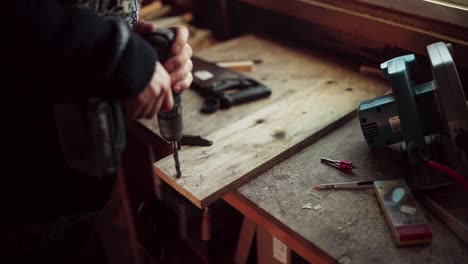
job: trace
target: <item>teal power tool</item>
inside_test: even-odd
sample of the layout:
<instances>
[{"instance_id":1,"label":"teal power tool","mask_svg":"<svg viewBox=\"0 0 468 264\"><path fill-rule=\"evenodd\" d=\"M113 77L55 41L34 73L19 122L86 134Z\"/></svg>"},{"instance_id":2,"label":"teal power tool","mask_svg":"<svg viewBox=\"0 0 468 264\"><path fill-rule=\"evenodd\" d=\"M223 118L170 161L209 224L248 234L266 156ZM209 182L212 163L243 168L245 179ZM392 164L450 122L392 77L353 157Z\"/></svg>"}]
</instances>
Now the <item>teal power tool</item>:
<instances>
[{"instance_id":1,"label":"teal power tool","mask_svg":"<svg viewBox=\"0 0 468 264\"><path fill-rule=\"evenodd\" d=\"M120 159L126 143L124 109L121 102L104 100L94 97L83 104L58 104L54 106L58 135L64 158L70 167L87 174L100 178L115 173L118 169ZM176 146L182 135L181 103L180 94L174 94L175 107L170 111L158 113L158 121L162 137L172 144L179 176L180 170L178 163ZM145 39L154 47L161 62L166 61L171 55L171 47L176 35L171 29L159 29L154 32L144 35Z\"/></svg>"},{"instance_id":2,"label":"teal power tool","mask_svg":"<svg viewBox=\"0 0 468 264\"><path fill-rule=\"evenodd\" d=\"M362 102L358 109L361 128L366 141L370 148L378 148L401 142L401 149L406 153L412 169L408 177L408 182L413 189L424 189L436 187L447 183L446 178L427 170L424 164L429 160L436 160L442 162L463 175L467 175L468 139L468 106L453 58L452 45L441 42L427 46L427 50L431 64L433 80L429 82L415 86L411 78L411 71L416 65L415 55L409 55L398 57L380 64L385 77L392 85L393 94Z\"/></svg>"}]
</instances>

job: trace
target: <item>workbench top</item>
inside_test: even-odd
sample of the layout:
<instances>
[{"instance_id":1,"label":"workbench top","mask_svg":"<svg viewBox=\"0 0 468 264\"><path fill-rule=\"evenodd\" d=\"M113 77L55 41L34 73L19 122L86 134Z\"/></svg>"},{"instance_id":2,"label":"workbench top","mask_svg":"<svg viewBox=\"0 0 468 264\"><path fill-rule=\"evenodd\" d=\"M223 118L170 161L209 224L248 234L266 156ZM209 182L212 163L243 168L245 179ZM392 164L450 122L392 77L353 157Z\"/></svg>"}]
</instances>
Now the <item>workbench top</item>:
<instances>
[{"instance_id":1,"label":"workbench top","mask_svg":"<svg viewBox=\"0 0 468 264\"><path fill-rule=\"evenodd\" d=\"M264 211L332 257L344 263L377 263L468 263L468 247L449 230L442 222L423 207L424 212L433 233L433 241L430 245L407 247L397 247L373 189L349 190L313 190L311 186L324 183L392 178L404 176L406 172L402 163L403 159L397 148L387 148L377 151L370 151L365 142L357 118L355 118L290 158L277 165L238 189L238 192ZM320 157L352 160L357 167L352 174L347 174L321 163ZM302 209L307 204L311 205L312 209ZM316 210L313 208L320 205L320 209Z\"/></svg>"},{"instance_id":2,"label":"workbench top","mask_svg":"<svg viewBox=\"0 0 468 264\"><path fill-rule=\"evenodd\" d=\"M360 180L392 178L404 175L400 154L396 148L387 148L371 153L364 141L357 119L353 119L295 155L272 168L241 187L236 191L252 202L255 208L284 225L293 233L297 234L329 256L344 263L415 263L468 263L468 247L464 244L436 218L426 212L434 237L432 245L406 248L399 248L395 245L391 233L376 197L372 190L358 190L350 191L342 190L318 191L311 188L313 184ZM335 67L335 71L341 71L340 79L328 81L334 84L344 80L349 87L357 87L362 85L352 68L344 62L333 56L321 54L296 45L291 50L287 50L287 45L273 45L271 40L248 36L212 47L208 50L196 54L206 60L263 59L264 63L247 75L253 77L271 87L277 87L287 82L300 89L300 83L306 83L315 78L329 78L327 71L308 72L300 65L309 65L311 58L328 63L325 67ZM198 112L204 100L192 91L185 92L183 99L184 133L207 136L280 100L288 93L288 89L274 91L269 99L234 107L209 115L203 115ZM337 159L350 159L359 167L351 174L346 174L320 163L321 156ZM143 126L155 134L159 133L156 119L139 121ZM381 91L387 86L384 81L375 80L371 82ZM312 209L302 209L310 203ZM320 210L313 209L320 205Z\"/></svg>"},{"instance_id":3,"label":"workbench top","mask_svg":"<svg viewBox=\"0 0 468 264\"><path fill-rule=\"evenodd\" d=\"M196 133L214 141L213 145L205 148L195 147L185 147L178 152L182 177L176 179L173 157L167 157L155 163L153 169L156 175L200 208L206 207L278 163L316 140L328 131L332 130L350 118L360 102L383 95L388 88L386 83L358 73L335 56L326 55L306 47L251 35L237 38L210 48L202 52L208 60L228 60L258 58L264 60L249 75L271 88L272 93L270 97L226 109L213 114L200 114L197 108L187 112L185 107L191 107L186 92L182 97L183 104L184 133Z\"/></svg>"}]
</instances>

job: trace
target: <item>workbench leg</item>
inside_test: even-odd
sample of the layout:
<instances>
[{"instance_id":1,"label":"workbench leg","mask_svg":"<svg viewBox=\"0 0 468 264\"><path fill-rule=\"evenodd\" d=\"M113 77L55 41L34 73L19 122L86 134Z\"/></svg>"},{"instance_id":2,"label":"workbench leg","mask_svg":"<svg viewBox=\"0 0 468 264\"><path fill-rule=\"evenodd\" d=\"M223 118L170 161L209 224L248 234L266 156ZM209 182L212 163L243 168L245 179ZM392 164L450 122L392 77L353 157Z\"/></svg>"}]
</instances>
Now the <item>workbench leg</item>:
<instances>
[{"instance_id":1,"label":"workbench leg","mask_svg":"<svg viewBox=\"0 0 468 264\"><path fill-rule=\"evenodd\" d=\"M255 223L246 217L244 217L240 232L239 238L234 259L234 263L237 264L242 264L247 263L248 258L250 251L254 238L256 227Z\"/></svg>"},{"instance_id":2,"label":"workbench leg","mask_svg":"<svg viewBox=\"0 0 468 264\"><path fill-rule=\"evenodd\" d=\"M153 173L153 181L156 198L161 201L162 199L162 192L161 188L163 183L163 181ZM149 161L152 167L157 160L154 153L155 153L155 150L153 145L148 145L147 148L148 149Z\"/></svg>"},{"instance_id":3,"label":"workbench leg","mask_svg":"<svg viewBox=\"0 0 468 264\"><path fill-rule=\"evenodd\" d=\"M201 227L201 240L206 242L210 241L211 237L211 214L208 207L205 207L203 210L202 216Z\"/></svg>"},{"instance_id":4,"label":"workbench leg","mask_svg":"<svg viewBox=\"0 0 468 264\"><path fill-rule=\"evenodd\" d=\"M257 264L291 264L291 250L281 241L259 226L256 230L257 254Z\"/></svg>"}]
</instances>

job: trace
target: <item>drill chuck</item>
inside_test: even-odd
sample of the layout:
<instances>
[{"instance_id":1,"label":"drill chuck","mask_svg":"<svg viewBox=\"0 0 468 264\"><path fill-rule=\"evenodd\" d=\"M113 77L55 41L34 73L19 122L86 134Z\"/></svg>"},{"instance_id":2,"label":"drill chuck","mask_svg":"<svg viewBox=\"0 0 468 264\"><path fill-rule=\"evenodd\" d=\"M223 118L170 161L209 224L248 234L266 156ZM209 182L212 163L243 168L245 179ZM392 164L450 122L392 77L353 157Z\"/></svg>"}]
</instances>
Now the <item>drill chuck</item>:
<instances>
[{"instance_id":1,"label":"drill chuck","mask_svg":"<svg viewBox=\"0 0 468 264\"><path fill-rule=\"evenodd\" d=\"M161 136L166 140L172 142L181 140L183 128L181 98L180 94L174 94L174 107L170 111L164 112L158 112L158 123L160 130Z\"/></svg>"}]
</instances>

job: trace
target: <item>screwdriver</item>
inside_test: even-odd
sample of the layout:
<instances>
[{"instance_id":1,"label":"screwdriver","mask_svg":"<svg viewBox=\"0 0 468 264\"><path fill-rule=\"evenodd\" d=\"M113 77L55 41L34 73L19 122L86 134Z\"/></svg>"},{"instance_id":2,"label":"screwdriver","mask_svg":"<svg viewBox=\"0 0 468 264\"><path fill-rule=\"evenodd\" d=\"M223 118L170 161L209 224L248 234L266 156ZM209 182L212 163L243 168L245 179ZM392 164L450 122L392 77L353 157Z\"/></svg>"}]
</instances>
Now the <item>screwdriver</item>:
<instances>
[{"instance_id":1,"label":"screwdriver","mask_svg":"<svg viewBox=\"0 0 468 264\"><path fill-rule=\"evenodd\" d=\"M346 160L337 160L325 158L321 158L321 162L326 164L334 166L340 169L345 171L349 171L357 167L350 161Z\"/></svg>"}]
</instances>

